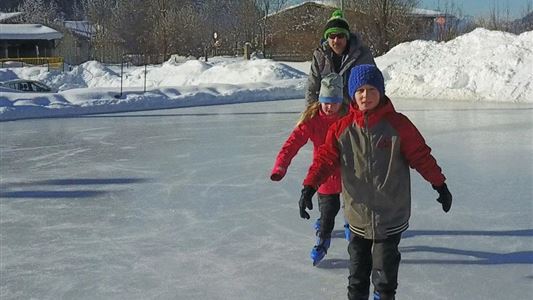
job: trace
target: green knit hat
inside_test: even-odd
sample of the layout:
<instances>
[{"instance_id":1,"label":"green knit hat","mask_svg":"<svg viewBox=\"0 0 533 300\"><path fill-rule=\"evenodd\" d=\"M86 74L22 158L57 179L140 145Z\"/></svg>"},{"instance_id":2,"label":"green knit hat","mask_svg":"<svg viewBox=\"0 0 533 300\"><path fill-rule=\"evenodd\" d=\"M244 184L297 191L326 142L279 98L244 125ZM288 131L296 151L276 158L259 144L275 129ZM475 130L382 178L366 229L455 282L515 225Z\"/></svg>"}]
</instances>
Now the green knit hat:
<instances>
[{"instance_id":1,"label":"green knit hat","mask_svg":"<svg viewBox=\"0 0 533 300\"><path fill-rule=\"evenodd\" d=\"M332 14L331 18L327 21L324 31L324 39L328 39L329 34L344 34L348 40L350 36L350 32L349 25L346 19L344 19L343 12L340 10L335 10Z\"/></svg>"}]
</instances>

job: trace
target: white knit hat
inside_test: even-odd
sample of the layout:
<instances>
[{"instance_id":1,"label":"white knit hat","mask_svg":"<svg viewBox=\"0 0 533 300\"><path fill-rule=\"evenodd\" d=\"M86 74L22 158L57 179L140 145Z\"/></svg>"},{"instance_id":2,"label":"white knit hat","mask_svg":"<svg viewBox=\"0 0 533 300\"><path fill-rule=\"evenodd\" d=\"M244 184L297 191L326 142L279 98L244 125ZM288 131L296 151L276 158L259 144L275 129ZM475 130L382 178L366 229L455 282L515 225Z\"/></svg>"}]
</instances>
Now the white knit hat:
<instances>
[{"instance_id":1,"label":"white knit hat","mask_svg":"<svg viewBox=\"0 0 533 300\"><path fill-rule=\"evenodd\" d=\"M343 99L343 77L336 73L330 73L321 80L321 84L319 96L319 101L322 103L342 103Z\"/></svg>"}]
</instances>

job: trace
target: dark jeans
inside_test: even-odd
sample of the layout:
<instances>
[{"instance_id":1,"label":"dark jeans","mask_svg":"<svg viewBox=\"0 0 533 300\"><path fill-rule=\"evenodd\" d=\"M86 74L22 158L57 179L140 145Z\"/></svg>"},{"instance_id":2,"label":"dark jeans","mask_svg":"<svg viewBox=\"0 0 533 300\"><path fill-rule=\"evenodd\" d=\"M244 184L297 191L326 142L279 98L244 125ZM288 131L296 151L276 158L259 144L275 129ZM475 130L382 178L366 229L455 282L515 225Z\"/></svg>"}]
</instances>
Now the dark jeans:
<instances>
[{"instance_id":1,"label":"dark jeans","mask_svg":"<svg viewBox=\"0 0 533 300\"><path fill-rule=\"evenodd\" d=\"M320 228L318 231L318 236L322 239L327 239L331 238L331 235L334 228L335 222L335 218L340 209L340 194L331 194L327 195L318 193L318 200L320 215Z\"/></svg>"},{"instance_id":2,"label":"dark jeans","mask_svg":"<svg viewBox=\"0 0 533 300\"><path fill-rule=\"evenodd\" d=\"M370 275L371 277L375 292L378 292L383 300L393 299L397 288L397 282L398 272L401 256L398 247L401 237L401 233L391 236L386 239L373 241L374 240L365 239L352 233L352 237L348 247L348 251L350 256L349 271L348 299L355 300L368 299L370 284Z\"/></svg>"}]
</instances>

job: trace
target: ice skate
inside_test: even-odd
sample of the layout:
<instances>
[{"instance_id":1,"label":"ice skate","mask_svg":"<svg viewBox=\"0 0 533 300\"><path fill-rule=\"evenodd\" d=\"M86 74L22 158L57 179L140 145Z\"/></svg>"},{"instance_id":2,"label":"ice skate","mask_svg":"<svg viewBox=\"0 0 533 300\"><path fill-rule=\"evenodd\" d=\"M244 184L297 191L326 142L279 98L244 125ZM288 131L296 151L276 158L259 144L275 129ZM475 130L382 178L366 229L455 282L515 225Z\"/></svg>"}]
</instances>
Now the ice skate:
<instances>
[{"instance_id":1,"label":"ice skate","mask_svg":"<svg viewBox=\"0 0 533 300\"><path fill-rule=\"evenodd\" d=\"M324 258L327 253L327 251L329 248L331 239L324 239L318 238L317 240L317 244L315 245L311 251L310 256L313 261L313 266L315 266Z\"/></svg>"}]
</instances>

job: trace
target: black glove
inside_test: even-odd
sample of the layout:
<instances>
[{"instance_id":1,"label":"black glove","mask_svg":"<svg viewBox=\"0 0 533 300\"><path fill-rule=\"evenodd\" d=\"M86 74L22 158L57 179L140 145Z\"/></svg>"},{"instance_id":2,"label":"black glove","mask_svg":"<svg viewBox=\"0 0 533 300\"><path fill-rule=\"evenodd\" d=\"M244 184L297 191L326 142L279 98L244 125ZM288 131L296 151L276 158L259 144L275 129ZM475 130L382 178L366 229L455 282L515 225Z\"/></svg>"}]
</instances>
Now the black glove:
<instances>
[{"instance_id":1,"label":"black glove","mask_svg":"<svg viewBox=\"0 0 533 300\"><path fill-rule=\"evenodd\" d=\"M299 201L299 205L300 213L301 218L308 219L310 218L310 216L306 211L305 209L307 208L311 211L313 209L312 198L315 193L316 193L316 189L310 186L304 186L304 187L301 192L301 196Z\"/></svg>"},{"instance_id":2,"label":"black glove","mask_svg":"<svg viewBox=\"0 0 533 300\"><path fill-rule=\"evenodd\" d=\"M435 200L442 204L442 208L444 212L448 212L450 210L452 203L452 196L448 189L446 184L444 182L444 184L438 187L437 186L433 186L434 189L439 193L439 197Z\"/></svg>"}]
</instances>

